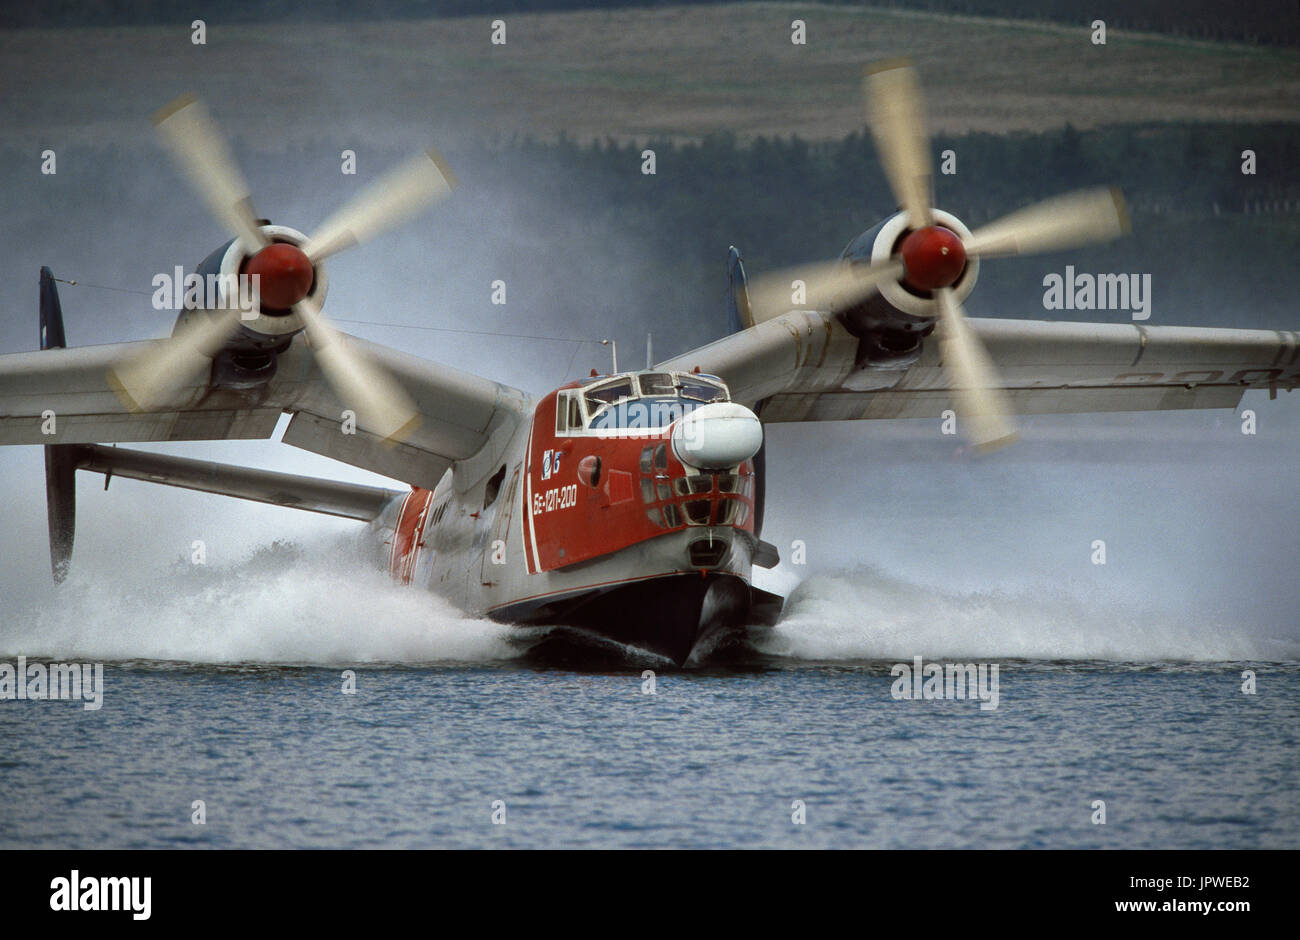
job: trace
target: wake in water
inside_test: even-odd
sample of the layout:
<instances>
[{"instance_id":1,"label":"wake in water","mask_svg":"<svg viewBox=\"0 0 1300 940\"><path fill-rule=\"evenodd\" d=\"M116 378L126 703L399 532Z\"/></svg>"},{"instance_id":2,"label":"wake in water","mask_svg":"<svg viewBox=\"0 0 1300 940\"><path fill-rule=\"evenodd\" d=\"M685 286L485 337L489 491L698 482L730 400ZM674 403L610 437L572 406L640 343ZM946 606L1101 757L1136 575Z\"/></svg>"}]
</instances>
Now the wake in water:
<instances>
[{"instance_id":1,"label":"wake in water","mask_svg":"<svg viewBox=\"0 0 1300 940\"><path fill-rule=\"evenodd\" d=\"M179 561L166 575L73 573L65 584L24 608L7 610L0 628L0 657L30 656L103 661L156 660L212 664L231 663L324 664L376 662L423 663L445 661L478 662L514 657L520 652L507 639L509 627L470 617L427 591L398 586L359 557L355 538L311 544L308 551L280 541L258 550L239 564L198 566Z\"/></svg>"},{"instance_id":2,"label":"wake in water","mask_svg":"<svg viewBox=\"0 0 1300 940\"><path fill-rule=\"evenodd\" d=\"M831 576L815 576L801 583L788 599L782 621L757 645L767 655L808 660L909 660L913 657L971 660L998 658L1055 660L1170 661L1292 661L1300 659L1300 639L1253 635L1248 626L1123 605L1112 598L1084 599L1054 588L1021 592L953 593L911 583L869 568Z\"/></svg>"},{"instance_id":3,"label":"wake in water","mask_svg":"<svg viewBox=\"0 0 1300 940\"><path fill-rule=\"evenodd\" d=\"M19 608L9 607L0 626L0 658L28 657L104 661L149 660L215 664L242 663L296 664L484 662L525 658L563 666L600 665L612 656L620 665L656 665L631 651L592 641L573 644L565 628L523 630L468 616L439 597L419 589L399 586L366 562L353 539L338 538L300 547L276 541L235 564L204 566L178 562L169 573L75 572L62 587L37 590ZM790 661L910 660L912 656L968 660L1000 658L1133 661L1291 661L1300 659L1300 642L1294 637L1259 637L1241 625L1197 621L1165 611L1140 610L1109 599L1087 600L1056 590L960 594L914 584L870 568L806 580L792 593L776 628L750 631L750 641L762 657ZM717 657L702 649L692 665L717 665Z\"/></svg>"}]
</instances>

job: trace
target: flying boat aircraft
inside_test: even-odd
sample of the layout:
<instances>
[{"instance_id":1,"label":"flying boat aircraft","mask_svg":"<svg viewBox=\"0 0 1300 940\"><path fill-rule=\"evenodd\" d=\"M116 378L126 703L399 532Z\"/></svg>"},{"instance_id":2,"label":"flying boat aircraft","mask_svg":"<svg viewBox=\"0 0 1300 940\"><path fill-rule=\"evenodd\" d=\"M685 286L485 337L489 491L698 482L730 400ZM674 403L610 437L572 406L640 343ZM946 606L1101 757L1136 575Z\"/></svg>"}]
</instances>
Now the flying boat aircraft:
<instances>
[{"instance_id":1,"label":"flying boat aircraft","mask_svg":"<svg viewBox=\"0 0 1300 940\"><path fill-rule=\"evenodd\" d=\"M985 260L1101 242L1124 234L1129 221L1118 191L1098 188L1048 200L971 231L955 216L933 207L929 146L914 69L896 59L869 68L864 76L868 122L900 211L855 238L835 261L770 275L750 286L738 251L730 250L727 336L646 369L591 376L538 396L341 333L323 317L327 258L388 229L454 190L455 179L436 151L421 155L376 182L310 235L259 219L223 137L199 100L184 97L155 116L158 134L231 238L196 269L217 295L187 304L168 339L68 349L54 278L41 269L40 350L0 356L0 443L45 446L51 560L55 581L64 580L72 557L77 469L170 485L364 521L378 560L399 582L433 590L473 613L515 624L566 624L685 663L705 636L776 619L783 599L752 586L752 568L778 564L778 549L762 540L765 472L764 426L772 423L939 417L950 408L973 448L990 451L1016 439L1013 415L1236 407L1246 389L1291 390L1300 374L1300 336L1297 332L966 318L962 309ZM118 443L269 438L287 412L283 442L408 484L401 491L105 446ZM258 288L251 307L234 286L255 274Z\"/></svg>"}]
</instances>

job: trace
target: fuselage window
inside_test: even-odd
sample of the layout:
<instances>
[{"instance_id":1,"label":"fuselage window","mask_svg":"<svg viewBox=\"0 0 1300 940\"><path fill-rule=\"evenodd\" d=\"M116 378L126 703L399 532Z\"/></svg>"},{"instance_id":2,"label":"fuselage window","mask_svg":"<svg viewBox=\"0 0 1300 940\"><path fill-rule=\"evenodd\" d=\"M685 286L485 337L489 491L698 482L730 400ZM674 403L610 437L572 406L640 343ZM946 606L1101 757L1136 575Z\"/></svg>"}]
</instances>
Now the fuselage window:
<instances>
[{"instance_id":1,"label":"fuselage window","mask_svg":"<svg viewBox=\"0 0 1300 940\"><path fill-rule=\"evenodd\" d=\"M740 509L743 504L737 500L725 500L718 503L717 524L722 525L727 525L732 523L738 515Z\"/></svg>"},{"instance_id":2,"label":"fuselage window","mask_svg":"<svg viewBox=\"0 0 1300 940\"><path fill-rule=\"evenodd\" d=\"M694 500L683 504L689 525L708 525L711 509L711 503L707 500Z\"/></svg>"},{"instance_id":3,"label":"fuselage window","mask_svg":"<svg viewBox=\"0 0 1300 940\"><path fill-rule=\"evenodd\" d=\"M500 490L506 471L506 466L502 465L499 470L488 481L485 487L483 506L485 510L495 502Z\"/></svg>"}]
</instances>

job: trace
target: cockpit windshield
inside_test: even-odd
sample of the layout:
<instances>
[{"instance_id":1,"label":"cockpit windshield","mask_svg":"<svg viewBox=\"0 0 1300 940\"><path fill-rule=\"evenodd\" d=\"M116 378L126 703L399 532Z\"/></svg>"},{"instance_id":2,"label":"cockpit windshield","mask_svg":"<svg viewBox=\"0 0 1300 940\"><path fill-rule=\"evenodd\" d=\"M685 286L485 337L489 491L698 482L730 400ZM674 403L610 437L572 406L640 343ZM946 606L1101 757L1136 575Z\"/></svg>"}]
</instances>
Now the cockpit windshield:
<instances>
[{"instance_id":1,"label":"cockpit windshield","mask_svg":"<svg viewBox=\"0 0 1300 940\"><path fill-rule=\"evenodd\" d=\"M728 400L727 390L718 380L698 375L662 372L649 372L595 381L581 390L587 418L586 428L591 430L656 429L667 427L675 420L705 403ZM571 419L565 422L570 433L579 429Z\"/></svg>"},{"instance_id":2,"label":"cockpit windshield","mask_svg":"<svg viewBox=\"0 0 1300 940\"><path fill-rule=\"evenodd\" d=\"M646 373L638 376L639 383L642 395L647 396L676 396L674 377L669 373Z\"/></svg>"},{"instance_id":3,"label":"cockpit windshield","mask_svg":"<svg viewBox=\"0 0 1300 940\"><path fill-rule=\"evenodd\" d=\"M691 379L685 379L678 384L679 395L682 399L708 403L727 400L727 393L724 389L714 384Z\"/></svg>"},{"instance_id":4,"label":"cockpit windshield","mask_svg":"<svg viewBox=\"0 0 1300 940\"><path fill-rule=\"evenodd\" d=\"M606 407L634 397L630 378L621 378L605 383L593 386L585 390L585 395L589 414L595 414Z\"/></svg>"},{"instance_id":5,"label":"cockpit windshield","mask_svg":"<svg viewBox=\"0 0 1300 940\"><path fill-rule=\"evenodd\" d=\"M642 397L670 397L702 402L726 401L727 397L726 389L716 382L694 376L674 375L670 373L642 373L638 377Z\"/></svg>"}]
</instances>

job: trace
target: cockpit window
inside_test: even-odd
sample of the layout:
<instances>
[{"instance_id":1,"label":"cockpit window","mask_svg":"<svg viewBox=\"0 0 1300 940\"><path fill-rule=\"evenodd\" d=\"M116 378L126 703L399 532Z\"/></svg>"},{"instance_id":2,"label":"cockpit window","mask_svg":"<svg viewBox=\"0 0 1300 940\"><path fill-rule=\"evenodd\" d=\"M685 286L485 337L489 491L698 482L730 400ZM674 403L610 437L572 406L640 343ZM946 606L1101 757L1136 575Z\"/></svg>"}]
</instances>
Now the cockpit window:
<instances>
[{"instance_id":1,"label":"cockpit window","mask_svg":"<svg viewBox=\"0 0 1300 940\"><path fill-rule=\"evenodd\" d=\"M580 431L584 428L578 391L562 391L557 394L556 417L556 434L566 434Z\"/></svg>"},{"instance_id":2,"label":"cockpit window","mask_svg":"<svg viewBox=\"0 0 1300 940\"><path fill-rule=\"evenodd\" d=\"M629 376L596 379L580 391L571 391L572 410L567 421L557 412L557 430L567 422L569 434L579 431L577 407L579 394L585 399L587 419L586 429L591 431L653 429L666 428L673 422L703 404L729 400L726 388L716 379L695 374L648 372Z\"/></svg>"},{"instance_id":3,"label":"cockpit window","mask_svg":"<svg viewBox=\"0 0 1300 940\"><path fill-rule=\"evenodd\" d=\"M634 396L630 379L625 378L617 380L585 390L588 410L593 415L603 408Z\"/></svg>"},{"instance_id":4,"label":"cockpit window","mask_svg":"<svg viewBox=\"0 0 1300 940\"><path fill-rule=\"evenodd\" d=\"M589 422L592 430L615 429L655 429L666 428L675 420L697 407L697 403L664 398L653 398L622 402L612 407L608 407Z\"/></svg>"},{"instance_id":5,"label":"cockpit window","mask_svg":"<svg viewBox=\"0 0 1300 940\"><path fill-rule=\"evenodd\" d=\"M639 379L642 395L649 397L654 396L676 396L676 386L672 375L668 373L649 373L640 375Z\"/></svg>"},{"instance_id":6,"label":"cockpit window","mask_svg":"<svg viewBox=\"0 0 1300 940\"><path fill-rule=\"evenodd\" d=\"M679 392L683 399L706 402L726 401L726 393L724 389L716 385L693 379L683 379L678 386Z\"/></svg>"}]
</instances>

